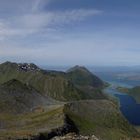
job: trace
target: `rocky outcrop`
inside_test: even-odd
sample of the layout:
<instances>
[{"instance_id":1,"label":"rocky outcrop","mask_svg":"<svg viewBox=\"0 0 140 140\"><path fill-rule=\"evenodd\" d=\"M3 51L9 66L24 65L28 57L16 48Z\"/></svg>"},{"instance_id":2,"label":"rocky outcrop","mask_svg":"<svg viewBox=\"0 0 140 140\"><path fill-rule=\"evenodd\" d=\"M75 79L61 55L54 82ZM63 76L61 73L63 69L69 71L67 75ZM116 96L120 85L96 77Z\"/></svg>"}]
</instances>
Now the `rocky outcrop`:
<instances>
[{"instance_id":1,"label":"rocky outcrop","mask_svg":"<svg viewBox=\"0 0 140 140\"><path fill-rule=\"evenodd\" d=\"M64 136L58 136L51 139L52 140L99 140L95 135L89 136L78 135L74 133L70 133Z\"/></svg>"},{"instance_id":2,"label":"rocky outcrop","mask_svg":"<svg viewBox=\"0 0 140 140\"><path fill-rule=\"evenodd\" d=\"M79 132L79 131L73 121L66 115L65 114L64 125L63 126L52 130L48 133L40 133L39 136L37 136L31 140L49 140L54 138L55 136L56 138L59 137L69 134L67 133L78 134Z\"/></svg>"}]
</instances>

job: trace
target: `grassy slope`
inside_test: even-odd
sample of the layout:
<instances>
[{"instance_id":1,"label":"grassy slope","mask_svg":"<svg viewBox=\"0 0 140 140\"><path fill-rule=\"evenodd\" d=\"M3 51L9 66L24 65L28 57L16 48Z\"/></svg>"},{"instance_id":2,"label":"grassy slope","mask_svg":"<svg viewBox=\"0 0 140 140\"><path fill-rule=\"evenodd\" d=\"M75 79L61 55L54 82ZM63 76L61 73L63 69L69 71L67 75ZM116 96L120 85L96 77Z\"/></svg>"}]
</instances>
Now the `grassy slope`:
<instances>
[{"instance_id":1,"label":"grassy slope","mask_svg":"<svg viewBox=\"0 0 140 140\"><path fill-rule=\"evenodd\" d=\"M17 114L21 113L30 112L31 110L32 109L41 106L46 106L52 104L53 104L53 100L50 99L43 96L37 91L31 87L24 84L19 81L15 80L11 80L1 85L0 86L0 113L6 113Z\"/></svg>"},{"instance_id":2,"label":"grassy slope","mask_svg":"<svg viewBox=\"0 0 140 140\"><path fill-rule=\"evenodd\" d=\"M63 105L65 106L61 105L50 106L50 109L42 112L34 112L27 114L17 115L16 117L13 115L5 114L1 114L0 118L0 122L3 122L3 126L4 127L0 129L0 140L4 140L9 137L16 138L28 138L32 136L38 136L40 132L46 135L53 129L59 128L65 125L65 115L69 115L67 116L74 122L78 129L80 134L86 135L90 135L94 134L95 135L102 140L120 140L120 138L126 138L124 139L132 137L137 135L137 134L136 130L125 120L118 110L116 106L111 102L104 100L93 100L91 101L82 101L70 103ZM9 125L4 125L6 123Z\"/></svg>"},{"instance_id":3,"label":"grassy slope","mask_svg":"<svg viewBox=\"0 0 140 140\"><path fill-rule=\"evenodd\" d=\"M33 136L37 136L40 134L38 133L43 133L47 134L48 133L53 129L55 129L63 126L64 124L64 119L63 106L57 105L54 106L50 106L50 109L42 112L35 112L24 114L18 115L17 114L15 118L15 115L3 114L0 115L0 122L4 122L0 124L0 138L1 140L5 140L9 138L17 139L18 138L22 139L25 138L29 138Z\"/></svg>"},{"instance_id":4,"label":"grassy slope","mask_svg":"<svg viewBox=\"0 0 140 140\"><path fill-rule=\"evenodd\" d=\"M30 85L41 93L56 99L64 101L69 100L75 100L84 99L85 97L84 93L82 92L73 85L72 83L59 73L58 74L56 73L52 74L51 72L45 72L41 70L39 71L24 71L20 69L19 68L17 64L8 62L7 63L1 64L0 67L0 84L1 84L8 81L12 79L16 79L22 82Z\"/></svg>"},{"instance_id":5,"label":"grassy slope","mask_svg":"<svg viewBox=\"0 0 140 140\"><path fill-rule=\"evenodd\" d=\"M90 134L94 134L99 138L103 139L104 140L120 140L120 138L126 138L135 136L137 133L135 129L127 122L118 110L117 106L111 102L104 100L97 100L93 101L85 101L75 102L65 106L65 111L75 123L80 131L81 134L86 134L86 135Z\"/></svg>"},{"instance_id":6,"label":"grassy slope","mask_svg":"<svg viewBox=\"0 0 140 140\"><path fill-rule=\"evenodd\" d=\"M78 72L74 72L74 75L78 75L77 76L78 79L75 81L78 81L79 77L84 77L79 81L84 81L84 83L86 86L83 90L83 86L77 87L78 84L74 82L73 77L74 76L69 73L65 73L53 71L44 71L40 69L38 70L30 71L26 71L19 69L18 65L15 63L6 62L6 63L0 65L0 84L8 81L12 79L16 79L22 82L30 85L41 93L51 97L58 100L65 101L77 100L86 99L92 99L101 98L101 99L105 98L103 94L102 95L101 90L96 88L97 84L100 88L103 84L102 81L100 79L95 76L93 76L87 69L85 73ZM88 83L89 80L92 83ZM89 85L93 84L92 85L92 86ZM85 82L86 80L86 84Z\"/></svg>"},{"instance_id":7,"label":"grassy slope","mask_svg":"<svg viewBox=\"0 0 140 140\"><path fill-rule=\"evenodd\" d=\"M90 86L98 88L99 86L99 88L103 87L104 84L101 79L100 79L96 76L94 75L88 70L84 67L76 66L72 68L67 71L67 73L68 77L72 80L75 85L84 86Z\"/></svg>"},{"instance_id":8,"label":"grassy slope","mask_svg":"<svg viewBox=\"0 0 140 140\"><path fill-rule=\"evenodd\" d=\"M104 86L104 84L101 79L100 79L96 76L94 75L87 69L84 67L76 66L72 68L67 71L67 75L68 79L70 79L73 83L75 85L82 91L86 93L86 94L89 98L90 99L104 99L106 98L104 94L103 94L101 90Z\"/></svg>"}]
</instances>

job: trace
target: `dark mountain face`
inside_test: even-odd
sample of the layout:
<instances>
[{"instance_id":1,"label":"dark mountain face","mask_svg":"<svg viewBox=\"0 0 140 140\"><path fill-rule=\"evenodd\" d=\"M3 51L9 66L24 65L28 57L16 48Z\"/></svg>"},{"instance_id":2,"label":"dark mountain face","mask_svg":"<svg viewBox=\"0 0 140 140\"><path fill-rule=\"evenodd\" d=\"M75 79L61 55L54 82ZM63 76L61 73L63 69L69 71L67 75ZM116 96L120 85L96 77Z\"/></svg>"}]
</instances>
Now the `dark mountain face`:
<instances>
[{"instance_id":1,"label":"dark mountain face","mask_svg":"<svg viewBox=\"0 0 140 140\"><path fill-rule=\"evenodd\" d=\"M51 100L48 98L44 97L37 91L30 86L22 83L19 81L15 79L13 79L1 85L0 86L0 113L6 113L17 114L29 112L35 108L41 106L43 106L51 104Z\"/></svg>"},{"instance_id":2,"label":"dark mountain face","mask_svg":"<svg viewBox=\"0 0 140 140\"><path fill-rule=\"evenodd\" d=\"M104 84L101 79L100 79L96 76L94 75L87 69L84 67L76 66L72 68L67 71L68 77L72 80L74 84L81 86L91 86L95 88L96 88L100 87L99 88L103 87Z\"/></svg>"},{"instance_id":3,"label":"dark mountain face","mask_svg":"<svg viewBox=\"0 0 140 140\"><path fill-rule=\"evenodd\" d=\"M103 94L101 90L104 86L104 85L103 81L93 74L87 69L84 67L78 66L76 66L72 68L67 71L67 75L68 79L70 79L75 86L76 84L76 87L85 93L89 100L90 99L104 99L106 98L104 94Z\"/></svg>"}]
</instances>

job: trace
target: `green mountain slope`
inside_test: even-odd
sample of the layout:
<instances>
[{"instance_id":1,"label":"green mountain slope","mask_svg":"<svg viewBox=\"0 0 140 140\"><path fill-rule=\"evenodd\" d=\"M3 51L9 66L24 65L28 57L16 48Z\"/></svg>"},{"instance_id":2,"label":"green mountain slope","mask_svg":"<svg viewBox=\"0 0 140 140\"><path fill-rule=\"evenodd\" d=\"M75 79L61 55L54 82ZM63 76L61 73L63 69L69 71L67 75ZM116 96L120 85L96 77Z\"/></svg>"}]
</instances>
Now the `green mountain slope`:
<instances>
[{"instance_id":1,"label":"green mountain slope","mask_svg":"<svg viewBox=\"0 0 140 140\"><path fill-rule=\"evenodd\" d=\"M86 99L106 99L106 96L102 93L101 89L105 86L104 85L103 81L96 76L92 74L89 70L84 67L78 66L76 66L72 68L67 71L67 75L68 79L70 79L76 87L85 93L88 98Z\"/></svg>"},{"instance_id":2,"label":"green mountain slope","mask_svg":"<svg viewBox=\"0 0 140 140\"><path fill-rule=\"evenodd\" d=\"M87 135L94 134L99 138L105 140L118 140L122 139L126 140L130 138L132 138L136 136L139 136L138 132L128 123L118 110L118 107L114 104L111 102L107 100L93 100L89 101L83 101L75 102L65 105L65 109L64 110L65 112L76 125L78 127L80 134Z\"/></svg>"},{"instance_id":3,"label":"green mountain slope","mask_svg":"<svg viewBox=\"0 0 140 140\"><path fill-rule=\"evenodd\" d=\"M99 87L103 87L104 84L101 79L100 79L96 76L92 74L89 70L84 67L78 66L76 66L72 68L67 71L68 76L69 76L75 85L82 86L88 86L97 87L95 88Z\"/></svg>"},{"instance_id":4,"label":"green mountain slope","mask_svg":"<svg viewBox=\"0 0 140 140\"><path fill-rule=\"evenodd\" d=\"M16 79L22 82L30 85L37 90L43 95L51 97L55 99L66 101L64 100L75 100L84 99L84 93L79 90L68 80L65 77L58 73L53 73L48 71L44 71L40 69L36 66L32 64L19 64L7 62L0 65L0 82L1 84L8 81L12 79Z\"/></svg>"},{"instance_id":5,"label":"green mountain slope","mask_svg":"<svg viewBox=\"0 0 140 140\"><path fill-rule=\"evenodd\" d=\"M39 110L24 114L2 114L0 116L0 140L30 140L28 139L37 140L41 140L40 135L42 134L47 138L51 133L60 128L66 127L67 126L67 122L65 120L65 115L63 111L63 105L51 105L49 109ZM60 131L61 133L61 128Z\"/></svg>"},{"instance_id":6,"label":"green mountain slope","mask_svg":"<svg viewBox=\"0 0 140 140\"><path fill-rule=\"evenodd\" d=\"M14 114L19 114L29 112L35 108L43 106L46 106L52 104L53 102L52 100L43 96L37 91L31 87L24 84L17 80L13 79L1 85L0 86L0 113L9 114L7 113Z\"/></svg>"},{"instance_id":7,"label":"green mountain slope","mask_svg":"<svg viewBox=\"0 0 140 140\"><path fill-rule=\"evenodd\" d=\"M91 97L95 98L93 97L95 96L89 96L89 95L75 85L77 83L73 82L72 77L69 72L68 74L66 73L51 71L45 71L37 67L36 65L32 64L26 64L28 63L23 64L19 64L8 62L7 62L0 65L0 84L1 84L8 81L12 79L16 79L22 82L30 85L37 90L43 95L51 97L58 100L66 101L86 99L91 99ZM90 75L86 76L88 77L92 76L93 77L90 72ZM100 81L101 83L99 84L102 84L102 82ZM93 85L96 86L96 85L97 84ZM93 78L92 81L93 83Z\"/></svg>"}]
</instances>

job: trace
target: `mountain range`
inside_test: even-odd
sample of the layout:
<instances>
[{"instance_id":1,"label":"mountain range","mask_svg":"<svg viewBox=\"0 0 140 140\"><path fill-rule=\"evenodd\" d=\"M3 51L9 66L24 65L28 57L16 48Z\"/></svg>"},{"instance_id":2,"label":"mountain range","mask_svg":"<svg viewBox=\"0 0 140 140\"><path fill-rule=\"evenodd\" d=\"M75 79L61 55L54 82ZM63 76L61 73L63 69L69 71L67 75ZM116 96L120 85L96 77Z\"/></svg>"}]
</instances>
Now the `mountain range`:
<instances>
[{"instance_id":1,"label":"mountain range","mask_svg":"<svg viewBox=\"0 0 140 140\"><path fill-rule=\"evenodd\" d=\"M44 70L40 68L34 64L5 62L6 63L0 64L0 131L0 139L3 140L9 139L12 140L17 140L30 139L35 140L50 139L55 136L64 135L68 133L73 132L77 134L88 135L96 135L96 137L102 140L111 140L130 139L140 138L140 134L136 131L134 127L130 125L120 112L117 104L111 100L103 93L102 89L106 86L104 82L99 78L84 67L78 66L71 68L65 72L49 70Z\"/></svg>"}]
</instances>

